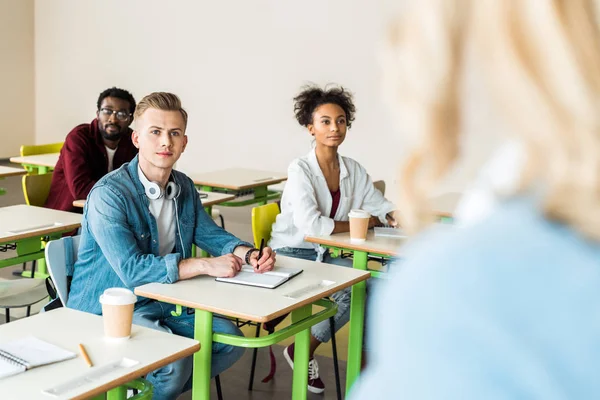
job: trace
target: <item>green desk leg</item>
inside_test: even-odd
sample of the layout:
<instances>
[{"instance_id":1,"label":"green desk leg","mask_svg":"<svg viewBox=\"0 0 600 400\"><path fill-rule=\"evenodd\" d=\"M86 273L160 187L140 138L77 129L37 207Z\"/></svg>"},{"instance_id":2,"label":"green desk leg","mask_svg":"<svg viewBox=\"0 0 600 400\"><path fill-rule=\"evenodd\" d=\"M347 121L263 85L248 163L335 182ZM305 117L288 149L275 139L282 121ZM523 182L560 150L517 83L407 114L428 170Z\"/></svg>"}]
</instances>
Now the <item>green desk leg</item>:
<instances>
[{"instance_id":1,"label":"green desk leg","mask_svg":"<svg viewBox=\"0 0 600 400\"><path fill-rule=\"evenodd\" d=\"M192 400L210 400L211 359L212 357L213 315L211 312L195 309L195 323L194 338L200 342L201 346L200 350L193 355L193 373Z\"/></svg>"},{"instance_id":2,"label":"green desk leg","mask_svg":"<svg viewBox=\"0 0 600 400\"><path fill-rule=\"evenodd\" d=\"M123 400L127 398L127 388L124 386L119 386L108 391L107 393L106 400Z\"/></svg>"},{"instance_id":3,"label":"green desk leg","mask_svg":"<svg viewBox=\"0 0 600 400\"><path fill-rule=\"evenodd\" d=\"M366 291L366 281L362 281L352 286L350 315L348 353L346 385L346 395L348 395L353 384L360 374L363 342L364 318ZM353 267L362 270L366 270L368 258L366 252L355 251L353 255Z\"/></svg>"},{"instance_id":4,"label":"green desk leg","mask_svg":"<svg viewBox=\"0 0 600 400\"><path fill-rule=\"evenodd\" d=\"M106 400L106 397L104 393L99 395L98 395L91 398L90 400Z\"/></svg>"},{"instance_id":5,"label":"green desk leg","mask_svg":"<svg viewBox=\"0 0 600 400\"><path fill-rule=\"evenodd\" d=\"M308 369L309 355L310 333L310 329L306 329L297 333L295 337L294 354L293 384L292 391L292 399L294 400L307 399ZM308 305L292 311L292 322L293 324L297 323L303 319L310 317L312 313L312 305Z\"/></svg>"},{"instance_id":6,"label":"green desk leg","mask_svg":"<svg viewBox=\"0 0 600 400\"><path fill-rule=\"evenodd\" d=\"M47 174L49 172L50 168L46 166L38 166L38 173L41 174Z\"/></svg>"}]
</instances>

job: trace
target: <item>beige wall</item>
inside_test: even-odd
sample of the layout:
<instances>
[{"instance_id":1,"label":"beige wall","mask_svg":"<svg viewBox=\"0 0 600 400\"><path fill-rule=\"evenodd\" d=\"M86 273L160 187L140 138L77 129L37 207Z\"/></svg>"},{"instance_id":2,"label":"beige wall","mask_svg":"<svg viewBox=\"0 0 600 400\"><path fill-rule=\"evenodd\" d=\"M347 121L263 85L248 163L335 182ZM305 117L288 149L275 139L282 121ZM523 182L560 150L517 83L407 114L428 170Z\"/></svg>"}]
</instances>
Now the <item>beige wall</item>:
<instances>
[{"instance_id":1,"label":"beige wall","mask_svg":"<svg viewBox=\"0 0 600 400\"><path fill-rule=\"evenodd\" d=\"M0 129L2 141L0 148L0 158L6 158L19 154L19 149L21 144L34 142L34 0L0 0L0 86L1 90L0 101Z\"/></svg>"},{"instance_id":2,"label":"beige wall","mask_svg":"<svg viewBox=\"0 0 600 400\"><path fill-rule=\"evenodd\" d=\"M335 82L343 84L355 93L357 113L354 125L341 149L342 154L355 158L365 166L374 179L385 179L392 189L398 163L405 153L405 143L382 99L377 51L387 19L393 12L395 1L335 0L251 0L210 1L106 0L101 2L72 0L35 0L36 142L41 143L62 140L71 127L94 118L96 97L105 88L115 85L131 90L137 100L152 91L172 91L180 95L190 115L188 130L189 145L177 167L183 171L192 172L239 166L285 171L291 160L306 153L310 148L310 136L294 121L292 99L304 82L313 81L321 84ZM476 163L472 162L450 181L449 191L462 187Z\"/></svg>"}]
</instances>

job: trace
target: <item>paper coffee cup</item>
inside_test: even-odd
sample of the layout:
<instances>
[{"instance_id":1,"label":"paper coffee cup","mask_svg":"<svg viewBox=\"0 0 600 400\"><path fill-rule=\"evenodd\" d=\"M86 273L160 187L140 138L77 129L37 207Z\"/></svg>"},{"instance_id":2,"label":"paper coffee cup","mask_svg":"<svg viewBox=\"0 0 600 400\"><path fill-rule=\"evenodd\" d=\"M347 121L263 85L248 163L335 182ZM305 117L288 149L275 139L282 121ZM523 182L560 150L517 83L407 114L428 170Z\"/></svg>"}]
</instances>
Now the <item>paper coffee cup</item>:
<instances>
[{"instance_id":1,"label":"paper coffee cup","mask_svg":"<svg viewBox=\"0 0 600 400\"><path fill-rule=\"evenodd\" d=\"M350 231L350 236L351 242L356 243L363 243L366 239L370 217L371 217L370 213L363 210L357 209L352 209L348 215L349 219Z\"/></svg>"},{"instance_id":2,"label":"paper coffee cup","mask_svg":"<svg viewBox=\"0 0 600 400\"><path fill-rule=\"evenodd\" d=\"M134 306L138 298L130 290L122 288L108 288L100 297L100 302L102 305L102 311L104 326L105 337L114 340L125 340L130 339Z\"/></svg>"}]
</instances>

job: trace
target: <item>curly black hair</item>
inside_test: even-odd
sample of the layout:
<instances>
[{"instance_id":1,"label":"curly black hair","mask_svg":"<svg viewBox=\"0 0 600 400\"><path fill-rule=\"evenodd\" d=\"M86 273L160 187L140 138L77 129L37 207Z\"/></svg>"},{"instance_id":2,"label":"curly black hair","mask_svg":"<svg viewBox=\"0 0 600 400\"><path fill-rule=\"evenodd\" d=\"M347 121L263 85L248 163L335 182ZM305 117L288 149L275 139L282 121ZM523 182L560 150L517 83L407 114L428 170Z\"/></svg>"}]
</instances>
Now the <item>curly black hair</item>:
<instances>
[{"instance_id":1,"label":"curly black hair","mask_svg":"<svg viewBox=\"0 0 600 400\"><path fill-rule=\"evenodd\" d=\"M136 102L132 94L126 90L114 87L107 89L100 93L99 97L97 101L97 108L99 111L103 100L107 97L112 97L121 99L127 101L130 105L130 113L133 114L135 110L136 106Z\"/></svg>"},{"instance_id":2,"label":"curly black hair","mask_svg":"<svg viewBox=\"0 0 600 400\"><path fill-rule=\"evenodd\" d=\"M294 112L297 120L303 127L313 123L313 113L318 107L324 104L335 104L342 108L346 115L346 124L349 129L354 121L354 116L356 109L353 103L352 94L341 86L335 85L328 85L323 89L313 83L303 87L301 92L294 98Z\"/></svg>"}]
</instances>

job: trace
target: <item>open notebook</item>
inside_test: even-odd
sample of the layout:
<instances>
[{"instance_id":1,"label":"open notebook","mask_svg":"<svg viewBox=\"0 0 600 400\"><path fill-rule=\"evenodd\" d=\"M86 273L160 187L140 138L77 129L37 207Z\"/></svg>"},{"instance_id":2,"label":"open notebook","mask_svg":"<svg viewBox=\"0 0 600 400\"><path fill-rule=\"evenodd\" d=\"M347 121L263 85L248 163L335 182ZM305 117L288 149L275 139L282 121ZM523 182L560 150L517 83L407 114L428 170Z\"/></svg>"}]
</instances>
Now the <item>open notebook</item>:
<instances>
[{"instance_id":1,"label":"open notebook","mask_svg":"<svg viewBox=\"0 0 600 400\"><path fill-rule=\"evenodd\" d=\"M231 283L262 287L269 288L275 288L302 272L304 270L297 268L276 267L272 270L261 274L254 272L254 268L249 265L244 265L239 273L235 277L229 278L216 278L217 281Z\"/></svg>"},{"instance_id":2,"label":"open notebook","mask_svg":"<svg viewBox=\"0 0 600 400\"><path fill-rule=\"evenodd\" d=\"M40 366L73 358L76 357L76 354L44 341L32 336L28 336L23 338L5 343L0 343L0 378L11 376L24 372L29 369Z\"/></svg>"}]
</instances>

